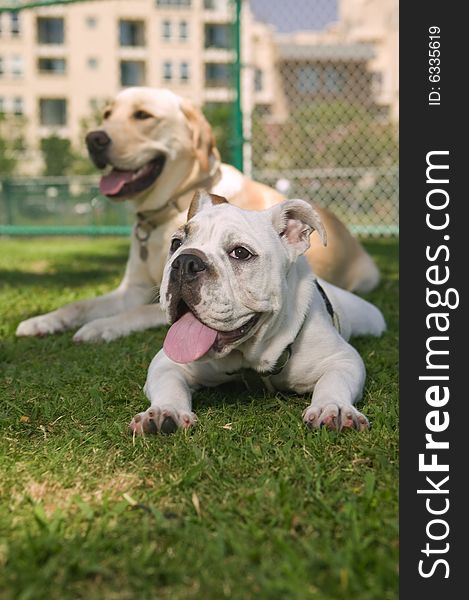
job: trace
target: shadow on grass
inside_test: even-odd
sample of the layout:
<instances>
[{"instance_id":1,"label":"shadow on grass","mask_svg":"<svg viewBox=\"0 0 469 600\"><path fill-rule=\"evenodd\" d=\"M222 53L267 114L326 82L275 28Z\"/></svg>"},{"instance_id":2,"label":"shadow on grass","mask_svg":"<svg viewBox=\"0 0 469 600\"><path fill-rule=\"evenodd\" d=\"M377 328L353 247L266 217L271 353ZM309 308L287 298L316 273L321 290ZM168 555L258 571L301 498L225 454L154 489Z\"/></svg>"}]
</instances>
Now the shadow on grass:
<instances>
[{"instance_id":1,"label":"shadow on grass","mask_svg":"<svg viewBox=\"0 0 469 600\"><path fill-rule=\"evenodd\" d=\"M80 269L75 272L74 270L61 270L56 273L35 273L22 271L0 270L0 283L12 286L30 286L53 287L79 287L86 283L97 283L109 279L110 275L114 275L114 271L104 270L84 270ZM119 272L116 268L115 272L116 276Z\"/></svg>"},{"instance_id":2,"label":"shadow on grass","mask_svg":"<svg viewBox=\"0 0 469 600\"><path fill-rule=\"evenodd\" d=\"M21 269L0 269L0 282L13 286L53 286L57 287L68 286L79 286L90 283L98 283L110 277L124 275L127 258L127 249L118 244L117 248L118 254L82 252L78 250L72 253L68 252L65 256L56 257L38 254L38 261L44 261L44 266L38 270L29 268Z\"/></svg>"}]
</instances>

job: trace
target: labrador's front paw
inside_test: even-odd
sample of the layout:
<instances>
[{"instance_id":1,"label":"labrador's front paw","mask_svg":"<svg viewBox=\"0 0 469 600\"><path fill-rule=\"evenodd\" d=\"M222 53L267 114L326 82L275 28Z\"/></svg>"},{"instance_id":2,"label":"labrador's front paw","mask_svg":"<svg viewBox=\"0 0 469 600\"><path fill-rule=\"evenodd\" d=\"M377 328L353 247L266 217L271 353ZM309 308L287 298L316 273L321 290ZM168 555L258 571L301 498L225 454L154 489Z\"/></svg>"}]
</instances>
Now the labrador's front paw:
<instances>
[{"instance_id":1,"label":"labrador's front paw","mask_svg":"<svg viewBox=\"0 0 469 600\"><path fill-rule=\"evenodd\" d=\"M168 434L173 433L179 428L187 429L197 421L196 415L192 412L180 411L170 406L157 407L153 406L146 411L135 415L129 426L133 434L151 434L164 433Z\"/></svg>"},{"instance_id":2,"label":"labrador's front paw","mask_svg":"<svg viewBox=\"0 0 469 600\"><path fill-rule=\"evenodd\" d=\"M317 405L310 405L303 413L303 419L306 425L310 429L315 429L321 427L339 431L346 429L355 429L359 431L363 431L369 428L369 422L367 418L353 406L348 404L341 407L337 404L333 403L328 403L323 406Z\"/></svg>"},{"instance_id":3,"label":"labrador's front paw","mask_svg":"<svg viewBox=\"0 0 469 600\"><path fill-rule=\"evenodd\" d=\"M125 334L122 330L122 324L114 317L96 319L82 326L73 336L73 341L78 342L109 342Z\"/></svg>"},{"instance_id":4,"label":"labrador's front paw","mask_svg":"<svg viewBox=\"0 0 469 600\"><path fill-rule=\"evenodd\" d=\"M36 336L40 337L64 331L68 328L66 321L58 316L56 312L52 312L50 313L30 318L21 322L18 326L16 332L16 336L21 337L32 336Z\"/></svg>"}]
</instances>

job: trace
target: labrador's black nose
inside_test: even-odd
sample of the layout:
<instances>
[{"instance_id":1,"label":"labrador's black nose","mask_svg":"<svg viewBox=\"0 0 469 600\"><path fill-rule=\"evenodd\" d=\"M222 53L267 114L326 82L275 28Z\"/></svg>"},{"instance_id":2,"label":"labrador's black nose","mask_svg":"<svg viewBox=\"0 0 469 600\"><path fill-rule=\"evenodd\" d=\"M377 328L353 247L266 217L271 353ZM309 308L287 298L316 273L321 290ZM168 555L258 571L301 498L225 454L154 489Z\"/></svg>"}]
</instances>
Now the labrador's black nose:
<instances>
[{"instance_id":1,"label":"labrador's black nose","mask_svg":"<svg viewBox=\"0 0 469 600\"><path fill-rule=\"evenodd\" d=\"M87 134L85 139L89 154L95 164L99 168L104 168L107 163L107 158L106 153L111 141L111 139L105 131L101 130L93 131Z\"/></svg>"},{"instance_id":2,"label":"labrador's black nose","mask_svg":"<svg viewBox=\"0 0 469 600\"><path fill-rule=\"evenodd\" d=\"M188 253L182 253L172 262L172 268L174 273L178 273L180 277L183 277L186 281L190 281L198 277L200 273L201 273L207 269L206 263L197 255Z\"/></svg>"}]
</instances>

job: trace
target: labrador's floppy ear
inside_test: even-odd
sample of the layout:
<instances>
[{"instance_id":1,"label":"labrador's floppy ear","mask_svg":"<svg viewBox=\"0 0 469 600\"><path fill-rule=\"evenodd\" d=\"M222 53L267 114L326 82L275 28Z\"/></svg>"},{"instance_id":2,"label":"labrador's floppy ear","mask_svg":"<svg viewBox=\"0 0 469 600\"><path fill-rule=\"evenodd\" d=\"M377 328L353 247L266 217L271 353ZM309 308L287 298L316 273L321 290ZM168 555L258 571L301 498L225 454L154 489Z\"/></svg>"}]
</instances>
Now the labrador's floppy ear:
<instances>
[{"instance_id":1,"label":"labrador's floppy ear","mask_svg":"<svg viewBox=\"0 0 469 600\"><path fill-rule=\"evenodd\" d=\"M227 199L223 197L218 195L212 194L202 189L198 189L195 193L191 202L187 215L187 222L197 213L206 208L214 206L218 204L228 203Z\"/></svg>"},{"instance_id":2,"label":"labrador's floppy ear","mask_svg":"<svg viewBox=\"0 0 469 600\"><path fill-rule=\"evenodd\" d=\"M212 129L202 112L194 106L188 100L183 100L181 104L181 109L187 121L192 133L193 147L198 161L203 172L208 172L211 166L209 158L213 155L219 160L219 154L216 145Z\"/></svg>"},{"instance_id":3,"label":"labrador's floppy ear","mask_svg":"<svg viewBox=\"0 0 469 600\"><path fill-rule=\"evenodd\" d=\"M310 236L314 229L317 231L324 246L327 246L327 239L326 232L319 215L315 208L311 204L300 199L290 199L274 206L270 209L273 226L279 234L288 244L293 250L296 256L303 255L310 246Z\"/></svg>"}]
</instances>

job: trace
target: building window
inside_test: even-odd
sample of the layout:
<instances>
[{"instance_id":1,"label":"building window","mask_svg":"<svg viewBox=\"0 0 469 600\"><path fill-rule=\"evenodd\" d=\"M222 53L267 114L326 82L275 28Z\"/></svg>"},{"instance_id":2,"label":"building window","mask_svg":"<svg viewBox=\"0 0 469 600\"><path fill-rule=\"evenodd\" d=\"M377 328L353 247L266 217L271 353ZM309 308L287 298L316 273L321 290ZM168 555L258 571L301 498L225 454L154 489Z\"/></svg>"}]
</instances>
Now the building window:
<instances>
[{"instance_id":1,"label":"building window","mask_svg":"<svg viewBox=\"0 0 469 600\"><path fill-rule=\"evenodd\" d=\"M303 65L296 68L296 85L298 93L307 94L315 93L318 91L319 83L319 79L317 70L314 66L308 65Z\"/></svg>"},{"instance_id":2,"label":"building window","mask_svg":"<svg viewBox=\"0 0 469 600\"><path fill-rule=\"evenodd\" d=\"M168 81L172 80L172 63L168 61L167 61L163 63L163 80Z\"/></svg>"},{"instance_id":3,"label":"building window","mask_svg":"<svg viewBox=\"0 0 469 600\"><path fill-rule=\"evenodd\" d=\"M14 97L13 100L13 112L15 116L22 116L24 113L24 107L23 98L21 97Z\"/></svg>"},{"instance_id":4,"label":"building window","mask_svg":"<svg viewBox=\"0 0 469 600\"><path fill-rule=\"evenodd\" d=\"M162 23L162 36L164 40L170 40L171 38L171 29L172 29L171 25L171 21L165 19Z\"/></svg>"},{"instance_id":5,"label":"building window","mask_svg":"<svg viewBox=\"0 0 469 600\"><path fill-rule=\"evenodd\" d=\"M62 75L65 73L66 63L65 59L61 58L38 58L38 69L39 73L52 74L57 74Z\"/></svg>"},{"instance_id":6,"label":"building window","mask_svg":"<svg viewBox=\"0 0 469 600\"><path fill-rule=\"evenodd\" d=\"M222 25L216 24L207 24L205 27L205 48L230 49L233 47L232 42L232 26L223 24Z\"/></svg>"},{"instance_id":7,"label":"building window","mask_svg":"<svg viewBox=\"0 0 469 600\"><path fill-rule=\"evenodd\" d=\"M181 82L186 83L190 78L189 68L189 64L186 62L181 62L180 65L180 78Z\"/></svg>"},{"instance_id":8,"label":"building window","mask_svg":"<svg viewBox=\"0 0 469 600\"><path fill-rule=\"evenodd\" d=\"M120 46L125 47L143 47L145 44L145 27L143 21L125 20L119 20L119 34Z\"/></svg>"},{"instance_id":9,"label":"building window","mask_svg":"<svg viewBox=\"0 0 469 600\"><path fill-rule=\"evenodd\" d=\"M40 99L39 104L40 120L40 124L44 126L62 126L66 125L67 119L67 99L55 98L53 99Z\"/></svg>"},{"instance_id":10,"label":"building window","mask_svg":"<svg viewBox=\"0 0 469 600\"><path fill-rule=\"evenodd\" d=\"M254 88L256 92L261 92L263 89L263 73L262 69L258 68L255 68L254 75Z\"/></svg>"},{"instance_id":11,"label":"building window","mask_svg":"<svg viewBox=\"0 0 469 600\"><path fill-rule=\"evenodd\" d=\"M11 57L11 72L13 77L16 78L21 78L23 75L23 59L20 55L15 55Z\"/></svg>"},{"instance_id":12,"label":"building window","mask_svg":"<svg viewBox=\"0 0 469 600\"><path fill-rule=\"evenodd\" d=\"M344 83L344 77L342 72L338 71L336 67L330 65L325 67L324 74L324 84L326 91L330 93L335 94L339 93L343 89Z\"/></svg>"},{"instance_id":13,"label":"building window","mask_svg":"<svg viewBox=\"0 0 469 600\"><path fill-rule=\"evenodd\" d=\"M95 70L98 66L98 59L94 57L91 57L87 59L87 64L88 68Z\"/></svg>"},{"instance_id":14,"label":"building window","mask_svg":"<svg viewBox=\"0 0 469 600\"><path fill-rule=\"evenodd\" d=\"M179 38L181 41L185 41L188 39L189 35L189 29L188 22L186 21L180 21L179 26Z\"/></svg>"},{"instance_id":15,"label":"building window","mask_svg":"<svg viewBox=\"0 0 469 600\"><path fill-rule=\"evenodd\" d=\"M92 16L88 16L86 19L86 26L90 29L95 29L97 26L97 18Z\"/></svg>"},{"instance_id":16,"label":"building window","mask_svg":"<svg viewBox=\"0 0 469 600\"><path fill-rule=\"evenodd\" d=\"M15 37L19 36L21 32L21 28L20 15L18 12L11 12L10 15L10 28L11 34L14 38Z\"/></svg>"},{"instance_id":17,"label":"building window","mask_svg":"<svg viewBox=\"0 0 469 600\"><path fill-rule=\"evenodd\" d=\"M65 39L64 30L64 18L53 18L39 17L37 20L37 39L39 44L63 44Z\"/></svg>"},{"instance_id":18,"label":"building window","mask_svg":"<svg viewBox=\"0 0 469 600\"><path fill-rule=\"evenodd\" d=\"M171 7L190 7L191 5L191 0L156 0L156 6Z\"/></svg>"},{"instance_id":19,"label":"building window","mask_svg":"<svg viewBox=\"0 0 469 600\"><path fill-rule=\"evenodd\" d=\"M205 68L205 79L207 87L229 87L232 83L232 78L231 65L224 63L206 63Z\"/></svg>"},{"instance_id":20,"label":"building window","mask_svg":"<svg viewBox=\"0 0 469 600\"><path fill-rule=\"evenodd\" d=\"M122 86L138 86L145 85L145 63L142 61L120 61L120 77Z\"/></svg>"}]
</instances>

